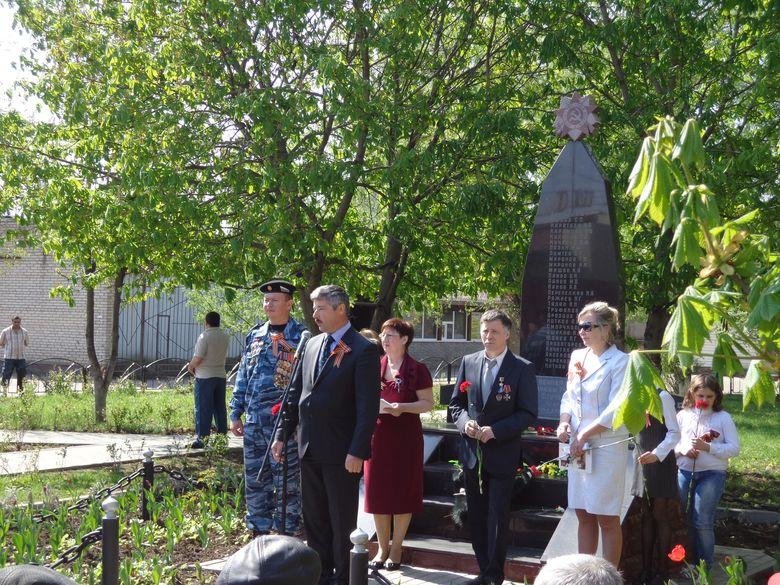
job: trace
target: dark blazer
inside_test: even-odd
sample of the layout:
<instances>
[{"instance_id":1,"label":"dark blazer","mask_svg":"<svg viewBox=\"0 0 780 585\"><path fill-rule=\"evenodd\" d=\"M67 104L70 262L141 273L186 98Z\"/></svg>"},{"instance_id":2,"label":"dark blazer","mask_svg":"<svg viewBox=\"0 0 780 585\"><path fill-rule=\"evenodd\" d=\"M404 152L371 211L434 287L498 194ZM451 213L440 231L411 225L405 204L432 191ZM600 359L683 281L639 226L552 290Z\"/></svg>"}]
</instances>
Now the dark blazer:
<instances>
[{"instance_id":1,"label":"dark blazer","mask_svg":"<svg viewBox=\"0 0 780 585\"><path fill-rule=\"evenodd\" d=\"M481 384L485 352L481 351L466 356L462 359L449 407L450 413L460 432L459 457L465 468L472 469L477 463L477 440L465 436L465 426L468 420L473 419L481 426L491 426L495 438L482 445L484 470L495 475L514 475L521 456L521 433L536 419L538 399L537 385L533 364L507 351L495 378L486 404L483 404ZM459 391L464 382L471 383L465 392Z\"/></svg>"},{"instance_id":2,"label":"dark blazer","mask_svg":"<svg viewBox=\"0 0 780 585\"><path fill-rule=\"evenodd\" d=\"M370 444L379 408L380 382L379 349L351 326L341 339L352 351L344 354L338 367L332 354L315 380L314 374L321 349L327 338L325 333L312 338L307 345L299 372L292 383L293 398L290 403L288 432L292 433L297 427L299 455L301 459L307 454L320 462L343 465L348 453L364 460L370 458Z\"/></svg>"}]
</instances>

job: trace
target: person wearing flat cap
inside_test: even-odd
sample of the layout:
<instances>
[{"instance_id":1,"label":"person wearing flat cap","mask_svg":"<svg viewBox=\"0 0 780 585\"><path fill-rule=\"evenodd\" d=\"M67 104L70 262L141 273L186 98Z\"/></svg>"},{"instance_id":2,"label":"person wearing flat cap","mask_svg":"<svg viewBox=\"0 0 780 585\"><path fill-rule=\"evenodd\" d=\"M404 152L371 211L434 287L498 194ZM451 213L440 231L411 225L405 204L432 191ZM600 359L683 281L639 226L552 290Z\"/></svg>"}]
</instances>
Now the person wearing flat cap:
<instances>
[{"instance_id":1,"label":"person wearing flat cap","mask_svg":"<svg viewBox=\"0 0 780 585\"><path fill-rule=\"evenodd\" d=\"M36 565L14 565L0 569L0 585L76 585L76 582L54 570L44 566Z\"/></svg>"},{"instance_id":2,"label":"person wearing flat cap","mask_svg":"<svg viewBox=\"0 0 780 585\"><path fill-rule=\"evenodd\" d=\"M270 442L278 404L292 374L294 354L305 327L291 316L295 286L286 280L275 279L261 284L260 290L264 296L263 307L268 320L257 325L247 335L230 405L230 428L234 435L244 437L243 444L245 470L246 518L247 527L256 536L274 532L294 534L299 533L301 528L300 478L297 441L291 436L287 445L286 518L281 518L282 465L269 457L268 462L258 478L263 457Z\"/></svg>"},{"instance_id":3,"label":"person wearing flat cap","mask_svg":"<svg viewBox=\"0 0 780 585\"><path fill-rule=\"evenodd\" d=\"M230 557L218 576L217 585L315 585L319 578L321 569L319 555L297 538L281 535L267 535L254 539Z\"/></svg>"}]
</instances>

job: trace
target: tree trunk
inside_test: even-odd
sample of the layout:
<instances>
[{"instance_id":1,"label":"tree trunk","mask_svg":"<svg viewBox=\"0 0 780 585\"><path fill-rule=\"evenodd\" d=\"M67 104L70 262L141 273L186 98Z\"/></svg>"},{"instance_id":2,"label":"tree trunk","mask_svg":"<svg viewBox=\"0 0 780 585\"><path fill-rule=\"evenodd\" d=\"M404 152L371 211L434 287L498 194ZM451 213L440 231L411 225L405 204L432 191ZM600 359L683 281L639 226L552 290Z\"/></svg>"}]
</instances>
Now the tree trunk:
<instances>
[{"instance_id":1,"label":"tree trunk","mask_svg":"<svg viewBox=\"0 0 780 585\"><path fill-rule=\"evenodd\" d=\"M110 351L103 367L98 358L95 343L95 288L89 287L86 291L86 342L94 390L95 406L95 417L97 422L106 422L107 393L112 379L118 352L119 315L121 306L121 296L122 288L126 274L126 268L118 271L112 285L111 312Z\"/></svg>"},{"instance_id":2,"label":"tree trunk","mask_svg":"<svg viewBox=\"0 0 780 585\"><path fill-rule=\"evenodd\" d=\"M386 253L383 265L383 273L371 323L371 329L378 331L383 323L393 315L393 309L398 287L404 275L408 254L408 248L402 245L401 241L391 235L387 235Z\"/></svg>"},{"instance_id":3,"label":"tree trunk","mask_svg":"<svg viewBox=\"0 0 780 585\"><path fill-rule=\"evenodd\" d=\"M670 318L669 309L669 304L663 305L654 305L648 313L644 337L644 349L651 350L657 350L661 348L664 332L667 324ZM648 357L660 370L661 364L661 355L657 353L650 353Z\"/></svg>"}]
</instances>

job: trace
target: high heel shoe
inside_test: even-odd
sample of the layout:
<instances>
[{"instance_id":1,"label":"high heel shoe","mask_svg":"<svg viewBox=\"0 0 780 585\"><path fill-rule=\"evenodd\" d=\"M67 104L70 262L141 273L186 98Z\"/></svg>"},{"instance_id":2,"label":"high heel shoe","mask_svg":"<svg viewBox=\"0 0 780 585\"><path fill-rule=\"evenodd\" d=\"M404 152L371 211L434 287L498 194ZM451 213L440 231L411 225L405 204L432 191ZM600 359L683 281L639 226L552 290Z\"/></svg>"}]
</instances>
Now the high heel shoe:
<instances>
[{"instance_id":1,"label":"high heel shoe","mask_svg":"<svg viewBox=\"0 0 780 585\"><path fill-rule=\"evenodd\" d=\"M398 562L389 561L385 563L385 569L389 571L395 571L400 569L402 563Z\"/></svg>"},{"instance_id":2,"label":"high heel shoe","mask_svg":"<svg viewBox=\"0 0 780 585\"><path fill-rule=\"evenodd\" d=\"M371 570L377 570L385 568L385 563L387 559L383 560L373 560L368 563L368 568Z\"/></svg>"}]
</instances>

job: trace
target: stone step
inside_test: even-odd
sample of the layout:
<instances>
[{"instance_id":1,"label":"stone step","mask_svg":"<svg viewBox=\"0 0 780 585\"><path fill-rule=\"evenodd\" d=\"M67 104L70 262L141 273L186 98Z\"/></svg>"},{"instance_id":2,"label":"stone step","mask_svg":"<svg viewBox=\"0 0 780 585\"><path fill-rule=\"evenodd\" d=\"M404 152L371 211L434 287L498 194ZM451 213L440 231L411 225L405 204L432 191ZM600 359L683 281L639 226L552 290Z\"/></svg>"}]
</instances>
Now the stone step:
<instances>
[{"instance_id":1,"label":"stone step","mask_svg":"<svg viewBox=\"0 0 780 585\"><path fill-rule=\"evenodd\" d=\"M430 569L452 571L474 575L480 573L470 541L462 539L453 539L439 538L415 534L408 534L404 542L404 550L401 564ZM537 574L541 567L540 558L543 550L539 548L508 546L505 568L506 580L522 583L526 577L530 583ZM371 555L375 555L377 547L376 542L371 542Z\"/></svg>"},{"instance_id":2,"label":"stone step","mask_svg":"<svg viewBox=\"0 0 780 585\"><path fill-rule=\"evenodd\" d=\"M561 511L545 508L523 508L514 510L510 513L509 534L509 544L522 547L544 548L554 532L562 515ZM459 526L453 518L455 507L455 498L451 496L425 496L423 502L423 512L412 517L410 530L417 534L440 538L469 540L469 532L465 523Z\"/></svg>"}]
</instances>

